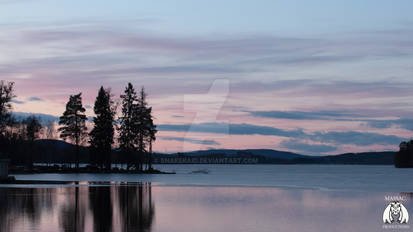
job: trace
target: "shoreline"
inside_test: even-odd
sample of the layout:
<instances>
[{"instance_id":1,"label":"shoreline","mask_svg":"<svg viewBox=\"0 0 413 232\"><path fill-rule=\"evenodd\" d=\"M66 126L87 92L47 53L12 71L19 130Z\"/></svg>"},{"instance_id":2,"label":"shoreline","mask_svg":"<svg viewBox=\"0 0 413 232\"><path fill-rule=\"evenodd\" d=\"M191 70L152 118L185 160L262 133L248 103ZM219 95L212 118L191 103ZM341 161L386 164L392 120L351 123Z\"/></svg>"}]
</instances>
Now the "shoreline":
<instances>
[{"instance_id":1,"label":"shoreline","mask_svg":"<svg viewBox=\"0 0 413 232\"><path fill-rule=\"evenodd\" d=\"M147 185L148 182L128 182L116 181L115 184L113 182L109 181L71 181L49 180L17 180L12 176L5 180L0 180L0 187L3 185L8 185L12 184L21 185L34 185L32 186L39 185L64 185L77 186L90 185L99 186L106 185L137 186ZM89 184L84 184L82 183L86 182Z\"/></svg>"},{"instance_id":2,"label":"shoreline","mask_svg":"<svg viewBox=\"0 0 413 232\"><path fill-rule=\"evenodd\" d=\"M38 166L34 166L32 170L24 169L16 169L15 167L11 167L8 173L9 175L18 174L177 174L174 172L166 172L155 169L143 170L130 170L115 168L110 169L112 170L102 170L94 168L87 167L83 167L78 169L70 168L50 167Z\"/></svg>"},{"instance_id":3,"label":"shoreline","mask_svg":"<svg viewBox=\"0 0 413 232\"><path fill-rule=\"evenodd\" d=\"M53 171L49 170L51 171L21 171L11 172L8 174L13 175L25 175L25 174L29 175L34 174L165 174L163 175L177 174L174 172L165 172L157 170L155 171L74 171L76 170L68 171Z\"/></svg>"}]
</instances>

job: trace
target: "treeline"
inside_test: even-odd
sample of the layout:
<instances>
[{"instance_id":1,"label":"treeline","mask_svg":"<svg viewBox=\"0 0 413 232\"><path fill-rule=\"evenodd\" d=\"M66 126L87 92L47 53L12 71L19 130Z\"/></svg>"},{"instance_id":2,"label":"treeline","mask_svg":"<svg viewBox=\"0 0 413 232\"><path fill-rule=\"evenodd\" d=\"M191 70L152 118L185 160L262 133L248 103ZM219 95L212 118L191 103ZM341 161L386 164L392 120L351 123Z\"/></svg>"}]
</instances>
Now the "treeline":
<instances>
[{"instance_id":1,"label":"treeline","mask_svg":"<svg viewBox=\"0 0 413 232\"><path fill-rule=\"evenodd\" d=\"M69 97L65 110L60 118L57 126L53 123L42 125L39 119L33 116L19 121L12 116L12 101L15 97L14 92L14 82L0 81L0 156L6 157L11 160L12 165L24 165L29 168L33 167L33 162L37 160L53 160L51 156L54 150L59 151L58 144L50 145L35 142L41 137L51 139L60 138L73 144L75 149L65 149L68 158L65 162L71 168L80 169L80 162L88 164L87 168L97 170L111 170L114 144L116 144L117 161L121 160L128 165L125 169L139 171L152 170L152 144L156 138L156 126L153 121L152 108L147 104L144 87L137 93L130 82L120 96L121 111L118 117L117 112L117 106L109 89L102 86L99 90L93 107L94 113L92 128L88 129L86 111L82 103L82 94L78 93ZM87 156L83 147L88 144Z\"/></svg>"}]
</instances>

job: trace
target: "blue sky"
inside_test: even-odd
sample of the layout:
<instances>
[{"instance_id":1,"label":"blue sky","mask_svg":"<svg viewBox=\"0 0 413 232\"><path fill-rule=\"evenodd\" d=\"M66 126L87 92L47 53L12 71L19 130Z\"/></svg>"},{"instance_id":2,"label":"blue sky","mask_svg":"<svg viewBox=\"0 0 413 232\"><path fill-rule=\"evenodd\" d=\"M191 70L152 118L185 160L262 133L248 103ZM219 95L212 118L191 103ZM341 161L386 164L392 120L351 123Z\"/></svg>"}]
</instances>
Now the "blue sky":
<instances>
[{"instance_id":1,"label":"blue sky","mask_svg":"<svg viewBox=\"0 0 413 232\"><path fill-rule=\"evenodd\" d=\"M413 29L412 1L237 1L96 1L0 0L0 78L16 82L17 97L14 101L14 110L58 116L62 111L69 95L82 91L85 105L92 106L99 86L111 87L115 97L119 95L128 81L138 87L144 85L149 93L149 99L161 130L154 148L160 151L173 151L215 148L272 148L314 154L332 154L352 151L391 150L397 149L398 141L413 137ZM88 107L87 115L93 115L92 107Z\"/></svg>"},{"instance_id":2,"label":"blue sky","mask_svg":"<svg viewBox=\"0 0 413 232\"><path fill-rule=\"evenodd\" d=\"M154 22L146 27L158 31L181 34L238 33L250 33L255 32L295 36L300 35L317 35L325 33L366 30L379 30L393 28L397 28L413 22L411 13L413 2L406 0L391 1L385 0L370 0L360 1L356 0L340 1L317 0L309 1L300 1L296 0L288 1L267 0L257 1L238 1L234 0L220 1L165 1L161 2L155 1L107 1L97 0L83 1L79 0L67 1L39 0L1 0L0 18L3 23L24 22L45 22L103 20L112 21L145 20Z\"/></svg>"}]
</instances>

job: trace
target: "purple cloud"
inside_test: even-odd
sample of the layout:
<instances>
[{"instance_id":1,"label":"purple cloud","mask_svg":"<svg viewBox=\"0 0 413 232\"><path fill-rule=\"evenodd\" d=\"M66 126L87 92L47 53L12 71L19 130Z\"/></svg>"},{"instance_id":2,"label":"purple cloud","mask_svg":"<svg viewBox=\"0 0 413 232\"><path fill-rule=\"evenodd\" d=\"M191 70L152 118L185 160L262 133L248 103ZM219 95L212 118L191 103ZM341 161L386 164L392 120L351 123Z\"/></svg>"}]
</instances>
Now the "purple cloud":
<instances>
[{"instance_id":1,"label":"purple cloud","mask_svg":"<svg viewBox=\"0 0 413 232\"><path fill-rule=\"evenodd\" d=\"M280 143L280 147L301 152L305 152L307 154L314 154L318 155L321 153L325 153L332 152L337 150L337 147L329 145L321 144L309 144L296 139L293 139L289 140L285 140Z\"/></svg>"},{"instance_id":2,"label":"purple cloud","mask_svg":"<svg viewBox=\"0 0 413 232\"><path fill-rule=\"evenodd\" d=\"M26 100L31 101L42 101L44 100L38 97L31 97Z\"/></svg>"},{"instance_id":3,"label":"purple cloud","mask_svg":"<svg viewBox=\"0 0 413 232\"><path fill-rule=\"evenodd\" d=\"M204 139L206 140L198 139L183 137L178 137L164 136L160 136L162 137L158 137L162 140L177 141L182 142L186 142L195 144L206 145L219 145L221 144L214 140Z\"/></svg>"}]
</instances>

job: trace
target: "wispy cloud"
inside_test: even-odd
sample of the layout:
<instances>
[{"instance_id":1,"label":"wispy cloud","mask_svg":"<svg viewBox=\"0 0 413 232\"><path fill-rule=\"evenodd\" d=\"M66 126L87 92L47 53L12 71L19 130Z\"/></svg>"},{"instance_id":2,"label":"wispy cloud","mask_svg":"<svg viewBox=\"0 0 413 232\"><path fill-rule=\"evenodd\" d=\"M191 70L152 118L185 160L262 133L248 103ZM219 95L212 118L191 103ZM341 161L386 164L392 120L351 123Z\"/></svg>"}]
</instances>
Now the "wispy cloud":
<instances>
[{"instance_id":1,"label":"wispy cloud","mask_svg":"<svg viewBox=\"0 0 413 232\"><path fill-rule=\"evenodd\" d=\"M25 102L20 100L14 99L12 99L11 102L17 104L24 104Z\"/></svg>"},{"instance_id":2,"label":"wispy cloud","mask_svg":"<svg viewBox=\"0 0 413 232\"><path fill-rule=\"evenodd\" d=\"M291 139L289 140L285 140L280 143L280 146L287 149L297 151L304 152L307 154L316 154L332 152L337 150L337 147L328 145L320 144L309 144L295 139Z\"/></svg>"},{"instance_id":3,"label":"wispy cloud","mask_svg":"<svg viewBox=\"0 0 413 232\"><path fill-rule=\"evenodd\" d=\"M44 100L38 97L31 97L26 100L28 101L42 101Z\"/></svg>"},{"instance_id":4,"label":"wispy cloud","mask_svg":"<svg viewBox=\"0 0 413 232\"><path fill-rule=\"evenodd\" d=\"M249 113L253 116L260 117L269 118L282 119L305 120L322 120L339 119L355 117L360 117L361 115L352 112L340 111L313 111L309 112L299 111L246 111Z\"/></svg>"},{"instance_id":5,"label":"wispy cloud","mask_svg":"<svg viewBox=\"0 0 413 232\"><path fill-rule=\"evenodd\" d=\"M223 134L236 135L252 135L275 136L290 138L299 138L324 143L330 143L338 145L342 145L346 144L351 145L366 146L379 144L380 145L397 145L402 141L407 139L405 138L393 135L387 135L375 133L352 131L335 131L321 132L307 133L302 130L286 130L274 127L254 125L252 124L236 124L214 123L202 123L200 124L163 124L158 126L158 130L165 131L187 132L191 130L190 132ZM224 129L229 127L229 130Z\"/></svg>"},{"instance_id":6,"label":"wispy cloud","mask_svg":"<svg viewBox=\"0 0 413 232\"><path fill-rule=\"evenodd\" d=\"M175 137L165 136L161 136L160 139L165 140L173 141L186 142L195 144L206 145L221 145L217 141L208 139L203 140L201 139L197 139L185 137Z\"/></svg>"},{"instance_id":7,"label":"wispy cloud","mask_svg":"<svg viewBox=\"0 0 413 232\"><path fill-rule=\"evenodd\" d=\"M394 126L413 131L413 119L409 118L401 118L403 119L391 120L371 120L366 123L371 127L375 128L384 129L390 128Z\"/></svg>"},{"instance_id":8,"label":"wispy cloud","mask_svg":"<svg viewBox=\"0 0 413 232\"><path fill-rule=\"evenodd\" d=\"M301 120L317 120L324 121L322 120L337 121L357 121L369 126L369 127L381 129L387 129L392 127L396 127L404 129L413 131L413 118L403 118L399 119L387 120L374 119L374 114L367 114L363 115L358 113L358 112L362 111L357 109L352 112L346 111L311 111L307 112L301 111L245 111L253 116L257 117L278 119Z\"/></svg>"},{"instance_id":9,"label":"wispy cloud","mask_svg":"<svg viewBox=\"0 0 413 232\"><path fill-rule=\"evenodd\" d=\"M273 136L294 137L303 136L304 132L300 130L285 130L273 127L266 126L262 126L250 124L238 124L216 123L201 123L199 124L162 124L158 126L159 130L167 131L171 131L186 132L190 130L191 132L212 133L220 134L239 135L268 135Z\"/></svg>"},{"instance_id":10,"label":"wispy cloud","mask_svg":"<svg viewBox=\"0 0 413 232\"><path fill-rule=\"evenodd\" d=\"M327 132L317 132L313 134L307 135L310 140L326 143L343 144L349 144L361 146L378 145L376 144L383 145L398 145L402 141L407 139L398 136L364 132L352 131L341 132L333 131Z\"/></svg>"}]
</instances>

